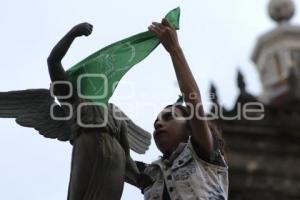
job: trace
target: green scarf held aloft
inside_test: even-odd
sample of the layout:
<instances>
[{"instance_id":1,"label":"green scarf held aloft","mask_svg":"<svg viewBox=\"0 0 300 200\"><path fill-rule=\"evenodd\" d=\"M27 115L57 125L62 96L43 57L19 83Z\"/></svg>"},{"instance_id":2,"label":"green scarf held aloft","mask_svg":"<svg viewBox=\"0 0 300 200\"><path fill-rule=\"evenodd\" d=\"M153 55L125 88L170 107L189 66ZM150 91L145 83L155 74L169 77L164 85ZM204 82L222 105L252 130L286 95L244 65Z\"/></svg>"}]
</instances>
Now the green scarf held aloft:
<instances>
[{"instance_id":1,"label":"green scarf held aloft","mask_svg":"<svg viewBox=\"0 0 300 200\"><path fill-rule=\"evenodd\" d=\"M134 66L148 56L160 43L159 39L151 32L147 31L130 37L112 44L92 54L68 70L67 69L67 74L74 88L78 89L78 94L85 99L89 99L97 103L103 103L107 104L121 78ZM179 7L167 13L166 18L174 28L179 29L180 8Z\"/></svg>"}]
</instances>

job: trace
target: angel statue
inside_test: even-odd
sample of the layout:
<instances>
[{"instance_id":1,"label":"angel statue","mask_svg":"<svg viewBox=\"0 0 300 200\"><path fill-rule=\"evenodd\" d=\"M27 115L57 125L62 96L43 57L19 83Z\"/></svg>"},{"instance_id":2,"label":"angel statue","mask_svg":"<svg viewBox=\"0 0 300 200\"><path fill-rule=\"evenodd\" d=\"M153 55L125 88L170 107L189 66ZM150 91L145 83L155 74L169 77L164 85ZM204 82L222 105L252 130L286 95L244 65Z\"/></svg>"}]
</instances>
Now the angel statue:
<instances>
[{"instance_id":1,"label":"angel statue","mask_svg":"<svg viewBox=\"0 0 300 200\"><path fill-rule=\"evenodd\" d=\"M125 181L140 188L147 184L152 180L140 173L135 163L130 156L130 149L141 154L147 150L150 144L151 136L148 132L138 126L131 120L118 108L112 104L105 104L108 106L98 106L90 100L83 98L79 95L77 89L73 88L68 75L63 68L61 62L75 38L82 36L87 36L91 34L93 28L91 24L87 23L83 23L75 26L61 39L53 49L47 60L49 72L52 82L52 86L50 90L46 89L34 89L18 91L0 92L0 118L16 118L16 121L19 125L36 129L39 133L47 138L57 139L61 141L68 141L73 145L70 178L68 193L68 200L119 200L121 197ZM101 123L101 127L96 125Z\"/></svg>"}]
</instances>

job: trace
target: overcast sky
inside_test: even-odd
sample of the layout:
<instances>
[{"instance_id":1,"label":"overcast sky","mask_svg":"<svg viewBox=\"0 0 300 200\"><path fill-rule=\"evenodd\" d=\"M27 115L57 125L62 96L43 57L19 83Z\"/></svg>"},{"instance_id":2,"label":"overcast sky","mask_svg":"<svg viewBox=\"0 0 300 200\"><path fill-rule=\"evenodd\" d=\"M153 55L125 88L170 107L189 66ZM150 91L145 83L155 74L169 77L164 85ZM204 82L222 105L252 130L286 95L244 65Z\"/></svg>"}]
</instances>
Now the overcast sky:
<instances>
[{"instance_id":1,"label":"overcast sky","mask_svg":"<svg viewBox=\"0 0 300 200\"><path fill-rule=\"evenodd\" d=\"M34 0L20 1L12 0L8 1L2 0L0 4L0 53L1 60L0 71L0 91L20 90L31 88L48 88L50 83L46 63L46 59L52 48L56 43L72 26L82 22L91 22L94 26L94 31L90 37L83 37L76 40L64 60L63 65L67 69L93 52L111 43L140 32L145 31L152 21L159 21L170 9L181 6L181 29L178 33L181 44L205 100L207 109L209 104L208 95L209 82L214 82L217 87L221 103L228 108L232 107L237 95L236 78L236 72L239 68L244 74L248 90L255 95L260 95L261 87L255 67L249 59L257 37L276 25L268 17L266 10L268 0L255 1L251 0L212 0L208 1L200 0L167 0L163 1L159 0L146 1L134 0L120 1L112 0L108 1L90 0L81 1L75 0L51 0L40 1ZM20 127L11 119L0 119L0 191L1 199L12 200L51 200L66 199L70 171L71 145L53 140L43 138L35 130L26 128ZM141 63L137 65L124 77L111 100L122 108L128 115L149 132L153 132L153 123L159 111L166 105L175 102L179 93L170 59L163 47L159 46L154 52ZM153 143L145 155L132 154L134 159L150 162L158 158L160 154ZM138 200L143 198L140 191L126 184L122 200ZM294 23L299 22L299 14L294 19Z\"/></svg>"}]
</instances>

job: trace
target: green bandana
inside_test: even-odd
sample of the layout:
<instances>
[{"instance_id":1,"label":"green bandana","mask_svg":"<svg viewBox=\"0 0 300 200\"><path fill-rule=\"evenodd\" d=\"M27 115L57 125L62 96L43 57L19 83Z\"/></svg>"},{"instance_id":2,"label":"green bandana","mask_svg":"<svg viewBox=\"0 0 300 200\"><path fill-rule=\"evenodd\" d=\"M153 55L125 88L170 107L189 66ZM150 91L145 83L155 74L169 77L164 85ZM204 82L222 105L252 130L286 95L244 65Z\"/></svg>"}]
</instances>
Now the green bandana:
<instances>
[{"instance_id":1,"label":"green bandana","mask_svg":"<svg viewBox=\"0 0 300 200\"><path fill-rule=\"evenodd\" d=\"M98 103L107 103L112 95L118 83L121 79L133 66L141 61L151 53L160 43L159 39L151 32L147 31L130 37L112 44L92 54L68 70L67 71L68 78L73 84L74 88L78 88L78 92L80 96ZM180 8L179 7L167 13L166 18L174 28L179 29Z\"/></svg>"}]
</instances>

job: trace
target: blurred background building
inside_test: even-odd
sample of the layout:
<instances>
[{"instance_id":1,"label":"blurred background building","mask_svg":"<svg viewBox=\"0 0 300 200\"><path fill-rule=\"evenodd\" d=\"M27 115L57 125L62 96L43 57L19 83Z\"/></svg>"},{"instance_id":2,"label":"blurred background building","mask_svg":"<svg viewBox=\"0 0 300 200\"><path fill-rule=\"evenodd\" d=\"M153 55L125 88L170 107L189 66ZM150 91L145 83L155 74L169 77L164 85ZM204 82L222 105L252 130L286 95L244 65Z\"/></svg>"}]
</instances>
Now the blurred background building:
<instances>
[{"instance_id":1,"label":"blurred background building","mask_svg":"<svg viewBox=\"0 0 300 200\"><path fill-rule=\"evenodd\" d=\"M261 81L263 89L262 94L258 96L251 95L247 90L242 72L237 72L237 83L239 90L239 95L234 106L230 111L219 105L217 90L212 83L211 90L213 105L211 109L211 117L217 117L225 139L227 148L227 158L230 168L230 200L264 200L268 199L277 200L300 200L300 171L298 168L300 165L300 26L296 26L289 23L295 12L295 6L293 0L271 0L269 4L268 11L270 16L277 24L276 28L262 35L258 39L251 58L255 65ZM244 111L248 108L248 112Z\"/></svg>"}]
</instances>

